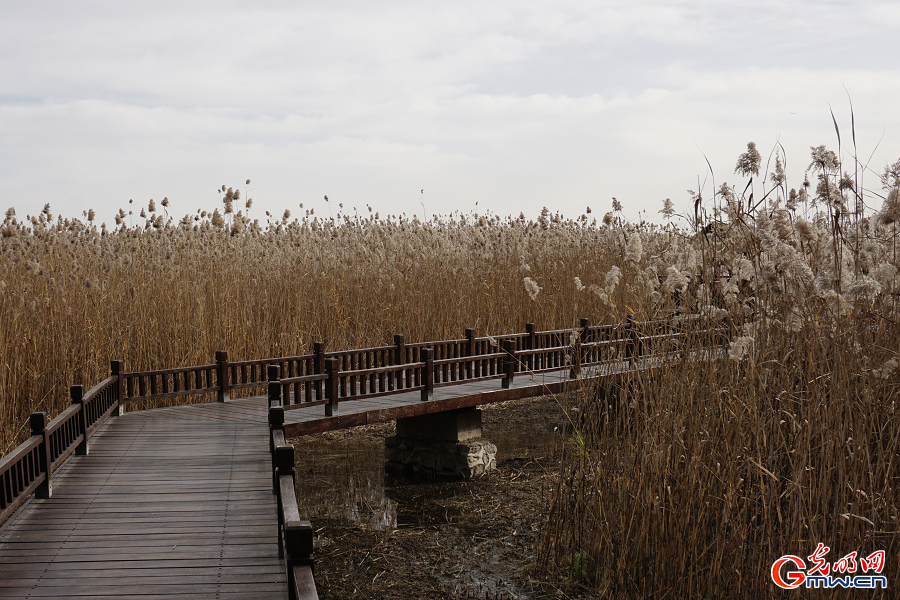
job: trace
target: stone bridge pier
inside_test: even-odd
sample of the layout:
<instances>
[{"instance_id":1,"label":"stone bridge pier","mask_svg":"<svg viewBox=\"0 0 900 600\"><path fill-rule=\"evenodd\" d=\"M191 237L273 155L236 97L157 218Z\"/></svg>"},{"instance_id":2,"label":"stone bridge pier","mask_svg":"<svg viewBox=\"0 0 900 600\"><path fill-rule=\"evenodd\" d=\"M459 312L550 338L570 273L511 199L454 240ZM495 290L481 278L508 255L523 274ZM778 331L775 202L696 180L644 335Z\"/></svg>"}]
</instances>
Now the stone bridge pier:
<instances>
[{"instance_id":1,"label":"stone bridge pier","mask_svg":"<svg viewBox=\"0 0 900 600\"><path fill-rule=\"evenodd\" d=\"M476 407L461 409L397 419L395 436L385 439L386 470L419 477L449 479L470 479L496 468L496 446L482 438L482 412Z\"/></svg>"}]
</instances>

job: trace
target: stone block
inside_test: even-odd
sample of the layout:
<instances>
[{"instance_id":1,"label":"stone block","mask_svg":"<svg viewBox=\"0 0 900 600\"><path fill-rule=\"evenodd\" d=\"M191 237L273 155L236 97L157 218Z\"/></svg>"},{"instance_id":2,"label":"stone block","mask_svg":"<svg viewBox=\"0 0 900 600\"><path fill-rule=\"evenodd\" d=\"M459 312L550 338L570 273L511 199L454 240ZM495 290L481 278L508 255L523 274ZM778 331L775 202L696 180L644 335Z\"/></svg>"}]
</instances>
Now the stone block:
<instances>
[{"instance_id":1,"label":"stone block","mask_svg":"<svg viewBox=\"0 0 900 600\"><path fill-rule=\"evenodd\" d=\"M460 473L467 467L464 459L458 455L452 454L443 454L440 459L440 464L441 470L451 473Z\"/></svg>"},{"instance_id":2,"label":"stone block","mask_svg":"<svg viewBox=\"0 0 900 600\"><path fill-rule=\"evenodd\" d=\"M474 407L399 419L396 423L397 437L435 442L439 441L460 442L480 438L482 431L482 416L480 410Z\"/></svg>"},{"instance_id":3,"label":"stone block","mask_svg":"<svg viewBox=\"0 0 900 600\"><path fill-rule=\"evenodd\" d=\"M398 437L396 441L392 441L393 448L386 448L386 469L390 471L401 471L430 478L471 479L496 468L496 446L487 440L475 439L462 443L442 441L408 440ZM400 448L411 448L404 451Z\"/></svg>"}]
</instances>

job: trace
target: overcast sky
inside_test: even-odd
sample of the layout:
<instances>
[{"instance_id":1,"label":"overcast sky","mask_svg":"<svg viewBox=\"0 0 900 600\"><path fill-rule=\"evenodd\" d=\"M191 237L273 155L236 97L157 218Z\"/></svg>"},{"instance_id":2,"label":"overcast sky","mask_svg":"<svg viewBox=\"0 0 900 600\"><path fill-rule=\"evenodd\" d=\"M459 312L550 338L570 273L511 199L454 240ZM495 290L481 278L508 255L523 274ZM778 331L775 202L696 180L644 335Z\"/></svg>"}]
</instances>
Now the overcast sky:
<instances>
[{"instance_id":1,"label":"overcast sky","mask_svg":"<svg viewBox=\"0 0 900 600\"><path fill-rule=\"evenodd\" d=\"M301 214L300 203L327 217L324 194L347 209L371 206L382 213L445 214L454 211L536 216L544 205L576 218L589 205L601 216L617 196L632 220L644 209L655 220L666 196L687 211L689 190L709 176L704 153L712 164L716 185L740 180L733 173L736 157L754 140L765 157L779 140L787 152L788 186L800 186L812 145L838 146L828 106L832 106L848 150L851 124L848 91L854 106L859 153L877 173L900 156L900 3L806 1L532 2L226 2L51 1L3 2L0 17L0 207L14 206L21 218L49 202L54 212L73 217L92 207L109 224L116 209L169 197L174 216L219 206L217 188L251 181L252 217L262 217L265 210Z\"/></svg>"}]
</instances>

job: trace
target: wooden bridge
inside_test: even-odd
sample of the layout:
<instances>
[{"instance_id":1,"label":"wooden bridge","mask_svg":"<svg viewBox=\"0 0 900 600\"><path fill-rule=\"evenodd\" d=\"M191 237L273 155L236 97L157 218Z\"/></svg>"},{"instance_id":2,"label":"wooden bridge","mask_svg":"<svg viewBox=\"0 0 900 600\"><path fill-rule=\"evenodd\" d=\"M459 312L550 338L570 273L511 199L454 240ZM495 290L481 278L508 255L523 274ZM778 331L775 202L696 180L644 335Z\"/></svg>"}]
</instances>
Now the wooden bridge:
<instances>
[{"instance_id":1,"label":"wooden bridge","mask_svg":"<svg viewBox=\"0 0 900 600\"><path fill-rule=\"evenodd\" d=\"M111 363L111 375L84 394L82 386L71 387L72 405L48 423L44 412L31 414L31 437L0 461L0 545L0 598L317 598L313 575L313 530L300 513L295 494L293 447L285 442L289 437L569 390L587 376L607 376L683 354L693 342L694 317L593 327L583 318L578 328L538 332L531 323L521 334L476 337L471 329L461 339L409 344L399 335L391 346L330 352L317 342L309 355L230 362L226 351L217 352L214 364L128 373L120 360ZM215 396L218 401L149 410L124 411L127 405L198 395ZM230 399L234 391L267 389L267 395Z\"/></svg>"}]
</instances>

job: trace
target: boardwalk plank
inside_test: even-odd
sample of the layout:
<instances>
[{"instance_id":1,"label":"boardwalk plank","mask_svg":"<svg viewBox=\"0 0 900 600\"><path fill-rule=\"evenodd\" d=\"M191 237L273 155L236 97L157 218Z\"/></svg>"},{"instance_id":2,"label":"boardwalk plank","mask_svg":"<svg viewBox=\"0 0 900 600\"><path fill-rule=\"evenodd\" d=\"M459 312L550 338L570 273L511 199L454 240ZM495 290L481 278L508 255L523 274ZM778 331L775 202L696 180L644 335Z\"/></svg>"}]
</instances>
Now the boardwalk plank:
<instances>
[{"instance_id":1,"label":"boardwalk plank","mask_svg":"<svg viewBox=\"0 0 900 600\"><path fill-rule=\"evenodd\" d=\"M64 598L287 598L283 562L278 559L275 499L271 491L271 470L265 400L205 405L129 413L112 419L91 439L89 455L73 457L54 477L52 498L31 500L0 531L0 598Z\"/></svg>"},{"instance_id":2,"label":"boardwalk plank","mask_svg":"<svg viewBox=\"0 0 900 600\"><path fill-rule=\"evenodd\" d=\"M276 500L271 490L271 460L268 450L267 401L263 396L229 401L133 412L109 420L93 435L88 456L75 456L54 475L52 498L29 501L0 531L0 598L139 598L143 600L182 598L287 598L282 562L277 555ZM499 379L464 382L434 389L434 400L422 403L420 391L401 391L373 398L341 401L336 417L325 417L323 405L292 407L285 411L285 429L288 435L329 430L558 391L572 386L567 368L539 375L517 374L509 388L503 390ZM604 367L606 374L618 370Z\"/></svg>"}]
</instances>

